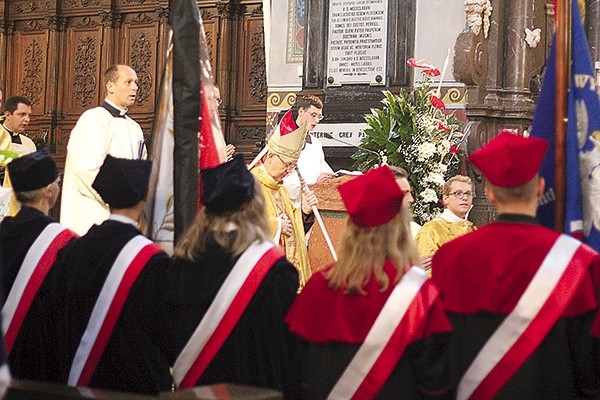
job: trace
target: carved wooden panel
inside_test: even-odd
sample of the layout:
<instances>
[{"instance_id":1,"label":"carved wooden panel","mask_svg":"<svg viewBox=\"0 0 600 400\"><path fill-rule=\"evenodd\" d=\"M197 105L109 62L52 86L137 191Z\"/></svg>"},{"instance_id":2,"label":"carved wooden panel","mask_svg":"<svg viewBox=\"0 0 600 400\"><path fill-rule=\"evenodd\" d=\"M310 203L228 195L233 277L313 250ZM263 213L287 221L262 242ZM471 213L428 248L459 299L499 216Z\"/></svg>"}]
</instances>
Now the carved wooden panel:
<instances>
[{"instance_id":1,"label":"carved wooden panel","mask_svg":"<svg viewBox=\"0 0 600 400\"><path fill-rule=\"evenodd\" d=\"M82 112L98 105L105 96L102 80L103 71L114 63L128 63L136 70L139 80L138 98L130 113L141 125L145 135L150 136L154 115L154 105L164 65L168 34L169 0L0 0L0 26L5 34L0 36L0 54L4 55L6 61L0 65L0 86L5 95L24 94L34 99L33 117L27 132L38 144L49 146L60 166L64 165L69 134ZM267 89L265 71L262 0L198 0L199 9L203 19L214 76L225 102L221 110L224 132L228 141L236 142L239 152L250 154L256 142L264 138Z\"/></svg>"},{"instance_id":2,"label":"carved wooden panel","mask_svg":"<svg viewBox=\"0 0 600 400\"><path fill-rule=\"evenodd\" d=\"M241 105L243 110L266 110L267 91L266 74L266 63L264 49L264 28L263 24L262 13L257 13L246 16L244 20L244 40L241 48L242 54L240 66L241 86L242 92Z\"/></svg>"},{"instance_id":3,"label":"carved wooden panel","mask_svg":"<svg viewBox=\"0 0 600 400\"><path fill-rule=\"evenodd\" d=\"M44 0L15 0L17 1L5 2L8 3L8 11L10 15L15 17L15 19L31 19L45 15L55 10L54 1Z\"/></svg>"},{"instance_id":4,"label":"carved wooden panel","mask_svg":"<svg viewBox=\"0 0 600 400\"><path fill-rule=\"evenodd\" d=\"M66 15L97 15L100 10L109 10L111 7L111 0L61 0L61 8L62 12Z\"/></svg>"},{"instance_id":5,"label":"carved wooden panel","mask_svg":"<svg viewBox=\"0 0 600 400\"><path fill-rule=\"evenodd\" d=\"M152 113L154 109L156 87L162 72L158 70L157 59L159 57L165 58L165 54L158 54L160 49L159 43L156 39L159 31L156 14L144 13L136 13L125 17L122 29L125 39L125 43L126 55L125 53L121 61L128 64L136 71L138 78L138 91L135 106L131 108L134 113Z\"/></svg>"},{"instance_id":6,"label":"carved wooden panel","mask_svg":"<svg viewBox=\"0 0 600 400\"><path fill-rule=\"evenodd\" d=\"M71 19L72 25L67 27L67 39L70 44L67 48L66 67L64 74L64 78L61 82L63 86L62 90L65 94L63 108L65 115L79 115L85 110L98 105L100 100L102 83L102 59L101 55L104 30L99 18L84 17Z\"/></svg>"},{"instance_id":7,"label":"carved wooden panel","mask_svg":"<svg viewBox=\"0 0 600 400\"><path fill-rule=\"evenodd\" d=\"M219 69L217 55L218 47L219 25L217 19L214 18L206 20L203 20L203 23L208 47L208 51L212 68L213 74L216 78L215 71Z\"/></svg>"},{"instance_id":8,"label":"carved wooden panel","mask_svg":"<svg viewBox=\"0 0 600 400\"><path fill-rule=\"evenodd\" d=\"M44 83L46 72L47 49L48 33L42 29L26 29L34 25L42 25L40 21L34 20L36 24L25 24L21 26L22 30L17 30L12 38L11 45L9 50L11 65L7 70L10 75L6 91L6 97L14 95L24 95L31 99L33 103L32 112L37 113L42 112L44 108Z\"/></svg>"}]
</instances>

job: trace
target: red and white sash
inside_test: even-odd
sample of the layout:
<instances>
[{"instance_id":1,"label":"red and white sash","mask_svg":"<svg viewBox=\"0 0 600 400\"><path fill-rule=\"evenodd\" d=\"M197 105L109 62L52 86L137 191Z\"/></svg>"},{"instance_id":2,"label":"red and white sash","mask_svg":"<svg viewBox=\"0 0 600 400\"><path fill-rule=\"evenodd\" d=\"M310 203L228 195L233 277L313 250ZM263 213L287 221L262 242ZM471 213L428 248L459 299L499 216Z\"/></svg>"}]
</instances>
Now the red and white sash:
<instances>
[{"instance_id":1,"label":"red and white sash","mask_svg":"<svg viewBox=\"0 0 600 400\"><path fill-rule=\"evenodd\" d=\"M459 384L457 395L457 399L492 399L530 356L544 339L570 302L582 279L588 271L587 267L597 253L577 240L562 234L556 241L513 310L505 319L484 345L466 372Z\"/></svg>"},{"instance_id":2,"label":"red and white sash","mask_svg":"<svg viewBox=\"0 0 600 400\"><path fill-rule=\"evenodd\" d=\"M78 235L57 223L49 223L32 244L24 259L4 305L2 309L3 319L3 328L7 354L9 354L19 333L22 323L43 281L55 262L58 251L64 247L69 241Z\"/></svg>"},{"instance_id":3,"label":"red and white sash","mask_svg":"<svg viewBox=\"0 0 600 400\"><path fill-rule=\"evenodd\" d=\"M71 386L87 386L91 380L92 376L105 348L131 289L138 276L151 258L162 250L150 240L140 234L129 241L121 251L114 262L94 306L85 331L75 355L70 371L67 384Z\"/></svg>"},{"instance_id":4,"label":"red and white sash","mask_svg":"<svg viewBox=\"0 0 600 400\"><path fill-rule=\"evenodd\" d=\"M413 340L415 334L425 321L425 316L438 295L423 297L421 290L428 278L424 270L413 266L405 274L390 294L372 327L370 329L364 342L352 359L326 399L339 400L375 398L378 393L387 380L400 359L405 349Z\"/></svg>"},{"instance_id":5,"label":"red and white sash","mask_svg":"<svg viewBox=\"0 0 600 400\"><path fill-rule=\"evenodd\" d=\"M246 309L254 294L268 272L283 255L280 249L270 242L254 242L240 257L228 275L210 306L173 366L173 377L176 384L179 388L186 388L193 387L204 372L220 349Z\"/></svg>"}]
</instances>

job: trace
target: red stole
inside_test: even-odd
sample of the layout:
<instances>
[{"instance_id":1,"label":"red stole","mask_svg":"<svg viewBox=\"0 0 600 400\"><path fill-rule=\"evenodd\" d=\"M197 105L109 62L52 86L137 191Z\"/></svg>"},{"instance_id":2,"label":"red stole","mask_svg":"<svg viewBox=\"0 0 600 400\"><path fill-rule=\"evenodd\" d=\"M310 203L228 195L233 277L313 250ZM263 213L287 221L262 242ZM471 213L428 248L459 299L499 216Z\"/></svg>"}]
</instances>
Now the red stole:
<instances>
[{"instance_id":1,"label":"red stole","mask_svg":"<svg viewBox=\"0 0 600 400\"><path fill-rule=\"evenodd\" d=\"M220 349L246 309L254 294L266 275L277 261L283 257L283 253L271 242L254 242L240 257L228 275L203 318L178 357L173 367L173 377L177 386L183 389L193 387L209 365Z\"/></svg>"}]
</instances>

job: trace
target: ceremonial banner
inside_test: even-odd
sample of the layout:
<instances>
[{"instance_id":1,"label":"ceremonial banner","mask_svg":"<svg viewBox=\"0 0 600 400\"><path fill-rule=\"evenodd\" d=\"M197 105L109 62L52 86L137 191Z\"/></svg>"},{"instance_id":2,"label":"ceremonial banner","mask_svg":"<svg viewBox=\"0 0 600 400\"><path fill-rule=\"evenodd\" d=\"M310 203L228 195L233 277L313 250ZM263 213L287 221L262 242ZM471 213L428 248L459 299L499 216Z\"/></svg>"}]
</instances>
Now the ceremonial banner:
<instances>
[{"instance_id":1,"label":"ceremonial banner","mask_svg":"<svg viewBox=\"0 0 600 400\"><path fill-rule=\"evenodd\" d=\"M226 161L225 150L225 143L220 124L220 119L218 111L218 102L216 96L218 92L213 80L208 50L208 46L201 18L200 21L200 56L201 98L200 142L199 169L213 168L221 164ZM199 175L198 196L198 202L199 208L202 194L202 183Z\"/></svg>"},{"instance_id":2,"label":"ceremonial banner","mask_svg":"<svg viewBox=\"0 0 600 400\"><path fill-rule=\"evenodd\" d=\"M154 144L152 157L154 161L148 208L148 235L171 254L175 241L193 221L199 206L202 192L199 169L215 167L225 161L225 144L220 125L217 97L218 90L213 82L208 52L208 46L196 2L192 0L171 1L171 25L173 29L167 53L167 58L153 132Z\"/></svg>"},{"instance_id":3,"label":"ceremonial banner","mask_svg":"<svg viewBox=\"0 0 600 400\"><path fill-rule=\"evenodd\" d=\"M596 250L600 250L600 202L594 201L600 194L600 117L600 103L596 89L595 73L591 61L587 40L580 16L577 2L572 2L571 67L570 87L568 99L568 120L566 138L566 199L565 232L583 240ZM546 179L546 189L538 210L538 218L542 224L550 228L554 228L554 210L556 199L555 186L555 152L556 74L556 39L554 37L546 67L542 87L530 135L548 140L550 144L539 174Z\"/></svg>"},{"instance_id":4,"label":"ceremonial banner","mask_svg":"<svg viewBox=\"0 0 600 400\"><path fill-rule=\"evenodd\" d=\"M147 207L147 230L146 235L159 245L169 254L173 254L174 240L174 203L173 180L173 157L175 145L173 123L173 93L172 89L173 61L172 44L170 36L165 67L156 111L156 115L153 132L153 146L152 155L153 163Z\"/></svg>"}]
</instances>

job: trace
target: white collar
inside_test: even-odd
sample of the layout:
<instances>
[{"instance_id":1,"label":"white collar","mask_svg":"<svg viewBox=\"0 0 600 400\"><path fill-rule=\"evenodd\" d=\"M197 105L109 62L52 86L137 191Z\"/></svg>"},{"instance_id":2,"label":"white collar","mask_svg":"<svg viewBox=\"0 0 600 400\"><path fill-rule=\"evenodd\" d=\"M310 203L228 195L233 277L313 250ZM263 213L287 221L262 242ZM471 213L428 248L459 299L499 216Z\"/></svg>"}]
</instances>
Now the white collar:
<instances>
[{"instance_id":1,"label":"white collar","mask_svg":"<svg viewBox=\"0 0 600 400\"><path fill-rule=\"evenodd\" d=\"M466 216L465 218L461 218L448 209L446 208L445 207L444 211L438 216L448 222L452 223L463 222L467 221Z\"/></svg>"},{"instance_id":2,"label":"white collar","mask_svg":"<svg viewBox=\"0 0 600 400\"><path fill-rule=\"evenodd\" d=\"M128 217L121 215L113 214L111 213L108 219L111 220L119 222L133 225L137 230L138 226L138 222Z\"/></svg>"},{"instance_id":3,"label":"white collar","mask_svg":"<svg viewBox=\"0 0 600 400\"><path fill-rule=\"evenodd\" d=\"M124 109L118 106L113 102L111 101L107 98L105 98L105 101L113 107L120 111L120 115L124 115L127 113L128 109L126 108Z\"/></svg>"}]
</instances>

